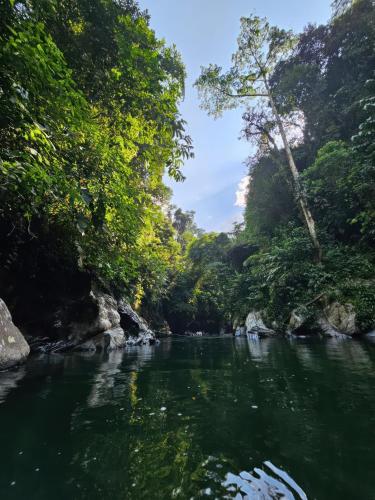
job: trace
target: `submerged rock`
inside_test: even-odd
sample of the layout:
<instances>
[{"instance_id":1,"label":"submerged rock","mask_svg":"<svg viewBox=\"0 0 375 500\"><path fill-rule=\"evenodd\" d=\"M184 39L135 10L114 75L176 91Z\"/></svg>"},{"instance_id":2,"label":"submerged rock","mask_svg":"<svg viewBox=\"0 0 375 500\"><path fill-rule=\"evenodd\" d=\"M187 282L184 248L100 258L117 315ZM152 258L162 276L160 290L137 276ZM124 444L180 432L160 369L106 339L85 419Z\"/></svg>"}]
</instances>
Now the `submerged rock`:
<instances>
[{"instance_id":1,"label":"submerged rock","mask_svg":"<svg viewBox=\"0 0 375 500\"><path fill-rule=\"evenodd\" d=\"M0 370L8 369L24 362L27 358L30 351L30 347L20 331L14 324L10 313L6 305L2 299L0 299Z\"/></svg>"}]
</instances>

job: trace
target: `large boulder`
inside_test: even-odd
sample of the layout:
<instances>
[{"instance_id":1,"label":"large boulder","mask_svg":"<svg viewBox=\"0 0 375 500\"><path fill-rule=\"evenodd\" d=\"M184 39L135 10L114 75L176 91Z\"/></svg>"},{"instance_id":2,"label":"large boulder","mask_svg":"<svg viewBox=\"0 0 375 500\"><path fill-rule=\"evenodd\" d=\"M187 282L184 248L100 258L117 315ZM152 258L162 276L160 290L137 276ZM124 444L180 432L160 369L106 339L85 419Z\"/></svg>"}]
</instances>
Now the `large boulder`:
<instances>
[{"instance_id":1,"label":"large boulder","mask_svg":"<svg viewBox=\"0 0 375 500\"><path fill-rule=\"evenodd\" d=\"M126 343L126 338L123 329L120 327L116 327L98 334L79 345L76 349L83 351L111 351L125 347Z\"/></svg>"},{"instance_id":2,"label":"large boulder","mask_svg":"<svg viewBox=\"0 0 375 500\"><path fill-rule=\"evenodd\" d=\"M30 352L30 348L28 344L19 329L14 324L10 313L6 305L2 299L0 299L0 370L7 369L22 363L26 360Z\"/></svg>"},{"instance_id":3,"label":"large boulder","mask_svg":"<svg viewBox=\"0 0 375 500\"><path fill-rule=\"evenodd\" d=\"M134 311L129 304L122 300L118 302L108 291L104 291L99 285L93 283L90 291L76 302L63 309L61 329L67 333L63 338L56 341L43 337L32 339L31 346L34 351L47 353L52 352L60 352L72 350L89 351L110 351L123 348L127 345L140 345L151 344L155 342L155 335L149 328L145 320Z\"/></svg>"},{"instance_id":4,"label":"large boulder","mask_svg":"<svg viewBox=\"0 0 375 500\"><path fill-rule=\"evenodd\" d=\"M126 345L129 346L150 345L160 341L155 339L153 332L149 331L148 332L142 331L144 332L140 332L137 336L129 336L126 341Z\"/></svg>"},{"instance_id":5,"label":"large boulder","mask_svg":"<svg viewBox=\"0 0 375 500\"><path fill-rule=\"evenodd\" d=\"M275 333L275 331L271 329L266 326L262 317L262 313L259 311L253 311L248 314L245 324L246 329L246 333L250 334L263 335L271 335Z\"/></svg>"},{"instance_id":6,"label":"large boulder","mask_svg":"<svg viewBox=\"0 0 375 500\"><path fill-rule=\"evenodd\" d=\"M316 319L316 314L314 310L310 310L305 306L300 306L300 307L292 311L290 317L286 332L289 336L303 337L307 335L319 335L323 333L321 328L319 324Z\"/></svg>"},{"instance_id":7,"label":"large boulder","mask_svg":"<svg viewBox=\"0 0 375 500\"><path fill-rule=\"evenodd\" d=\"M287 335L298 335L303 334L310 333L311 318L309 313L305 307L301 307L297 309L294 309L291 313L287 329Z\"/></svg>"},{"instance_id":8,"label":"large boulder","mask_svg":"<svg viewBox=\"0 0 375 500\"><path fill-rule=\"evenodd\" d=\"M124 330L129 337L129 338L141 338L140 343L144 343L144 339L152 343L155 339L155 333L150 329L146 321L136 313L133 309L127 302L123 300L119 300L117 304L117 309L119 313L120 317L120 325Z\"/></svg>"},{"instance_id":9,"label":"large boulder","mask_svg":"<svg viewBox=\"0 0 375 500\"><path fill-rule=\"evenodd\" d=\"M69 339L77 344L81 343L87 339L116 328L120 327L120 315L117 309L117 302L111 295L103 291L94 285L90 293L89 298L90 303L88 309L85 314L70 323L69 328Z\"/></svg>"},{"instance_id":10,"label":"large boulder","mask_svg":"<svg viewBox=\"0 0 375 500\"><path fill-rule=\"evenodd\" d=\"M358 333L359 333L356 322L356 313L353 305L348 303L346 304L341 304L337 302L333 302L324 308L322 312L317 319L317 323L320 328L321 332L324 336L339 338L348 338Z\"/></svg>"},{"instance_id":11,"label":"large boulder","mask_svg":"<svg viewBox=\"0 0 375 500\"><path fill-rule=\"evenodd\" d=\"M93 350L110 350L125 346L125 337L124 332L120 326L120 316L117 310L117 301L107 292L94 282L89 290L75 301L70 301L59 310L56 316L59 318L59 326L60 334L58 339L42 337L34 338L30 340L31 347L33 351L46 353L53 352L62 352L74 349Z\"/></svg>"},{"instance_id":12,"label":"large boulder","mask_svg":"<svg viewBox=\"0 0 375 500\"><path fill-rule=\"evenodd\" d=\"M342 334L348 335L352 336L359 332L356 323L356 312L353 305L349 303L341 304L337 302L334 302L328 306L324 309L322 318L332 327L332 329Z\"/></svg>"},{"instance_id":13,"label":"large boulder","mask_svg":"<svg viewBox=\"0 0 375 500\"><path fill-rule=\"evenodd\" d=\"M320 311L311 310L303 306L292 311L287 329L287 333L291 335L312 334L317 334L330 337L341 338L347 338L358 333L356 322L356 314L354 308L351 304L341 304L337 302L333 302Z\"/></svg>"}]
</instances>

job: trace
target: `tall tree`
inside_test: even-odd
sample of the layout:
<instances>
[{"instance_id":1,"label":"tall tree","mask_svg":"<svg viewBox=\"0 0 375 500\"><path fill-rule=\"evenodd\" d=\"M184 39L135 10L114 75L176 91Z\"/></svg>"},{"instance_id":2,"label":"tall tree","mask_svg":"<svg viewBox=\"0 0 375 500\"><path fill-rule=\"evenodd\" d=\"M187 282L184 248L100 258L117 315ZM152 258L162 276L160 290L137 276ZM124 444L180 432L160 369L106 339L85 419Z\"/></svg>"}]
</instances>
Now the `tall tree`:
<instances>
[{"instance_id":1,"label":"tall tree","mask_svg":"<svg viewBox=\"0 0 375 500\"><path fill-rule=\"evenodd\" d=\"M238 39L238 49L232 57L232 66L228 72L222 72L222 68L212 64L202 69L201 74L195 84L202 99L202 106L210 114L216 117L220 116L225 109L232 109L240 105L247 104L250 98L264 106L270 106L283 144L289 168L292 176L295 196L304 218L312 245L315 250L317 261L321 260L321 248L317 234L315 222L311 212L303 189L282 118L277 108L269 80L276 66L286 58L296 43L296 39L291 31L287 31L271 26L266 19L255 16L241 18L241 30Z\"/></svg>"},{"instance_id":2,"label":"tall tree","mask_svg":"<svg viewBox=\"0 0 375 500\"><path fill-rule=\"evenodd\" d=\"M352 5L353 1L354 0L334 0L331 5L332 5L333 12L333 16L336 17L341 15Z\"/></svg>"}]
</instances>

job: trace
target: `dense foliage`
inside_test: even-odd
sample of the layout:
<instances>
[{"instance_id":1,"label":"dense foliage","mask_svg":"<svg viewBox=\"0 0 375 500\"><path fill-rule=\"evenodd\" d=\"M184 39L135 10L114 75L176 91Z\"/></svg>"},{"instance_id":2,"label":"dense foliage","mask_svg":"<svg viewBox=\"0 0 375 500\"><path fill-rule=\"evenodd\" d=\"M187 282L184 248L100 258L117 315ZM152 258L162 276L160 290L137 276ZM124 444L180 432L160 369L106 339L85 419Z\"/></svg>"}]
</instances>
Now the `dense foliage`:
<instances>
[{"instance_id":1,"label":"dense foliage","mask_svg":"<svg viewBox=\"0 0 375 500\"><path fill-rule=\"evenodd\" d=\"M180 244L165 208L170 194L162 182L165 171L178 180L182 179L180 168L184 159L192 155L191 141L184 130L185 124L178 111L178 102L183 96L185 71L176 47L166 47L148 26L148 13L141 12L134 0L0 0L0 205L1 275L23 272L29 276L37 274L53 260L59 267L76 265L95 274L135 299L147 295L149 302L155 302L165 293L167 277L178 265Z\"/></svg>"},{"instance_id":2,"label":"dense foliage","mask_svg":"<svg viewBox=\"0 0 375 500\"><path fill-rule=\"evenodd\" d=\"M309 25L298 37L255 16L242 19L239 46L229 73L214 64L204 69L197 83L206 109L216 116L237 105L244 106L243 137L258 149L248 161L250 184L243 224L236 225L232 234L204 234L194 225L194 212L184 212L170 204L170 191L163 183L164 173L182 181L181 163L192 155L192 145L177 107L184 91L185 71L176 47L168 47L151 31L147 12L141 12L134 0L0 0L0 285L1 294L8 293L15 283L43 274L47 283L54 271L75 268L88 271L143 308L144 313L162 323L165 317L174 331L197 330L217 331L242 320L251 309L263 310L267 319L283 328L293 309L319 307L333 300L355 304L362 330L374 327L375 309L374 265L375 221L375 8L372 0L333 1L333 18L324 26Z\"/></svg>"},{"instance_id":3,"label":"dense foliage","mask_svg":"<svg viewBox=\"0 0 375 500\"><path fill-rule=\"evenodd\" d=\"M318 265L314 259L314 252L304 220L295 198L295 190L284 150L279 147L280 139L275 116L270 105L254 109L252 97L260 90L253 86L259 75L242 59L237 71L235 66L227 73L221 75L221 69L213 65L203 69L198 84L203 100L203 106L210 112L218 113L237 104L237 96L246 108L244 114L244 137L257 146L257 153L249 159L250 184L243 228L226 239L218 235L205 236L191 246L182 286L180 281L176 292L179 303L190 304L189 310L204 328L209 318L224 327L228 321L243 321L249 310L263 310L270 323L275 322L283 329L293 309L302 307L312 310L335 300L355 304L361 330L368 330L375 325L375 256L374 252L375 196L374 101L375 39L375 8L372 0L358 0L353 2L335 2L333 19L325 26L309 26L299 35L293 48L268 71L271 93L286 130L306 198L317 226L323 257ZM285 47L285 39L292 40L293 36L263 23L275 36L274 43ZM195 247L203 255L211 252L212 241L218 246L207 262L201 261L198 271ZM233 59L238 64L238 52Z\"/></svg>"}]
</instances>

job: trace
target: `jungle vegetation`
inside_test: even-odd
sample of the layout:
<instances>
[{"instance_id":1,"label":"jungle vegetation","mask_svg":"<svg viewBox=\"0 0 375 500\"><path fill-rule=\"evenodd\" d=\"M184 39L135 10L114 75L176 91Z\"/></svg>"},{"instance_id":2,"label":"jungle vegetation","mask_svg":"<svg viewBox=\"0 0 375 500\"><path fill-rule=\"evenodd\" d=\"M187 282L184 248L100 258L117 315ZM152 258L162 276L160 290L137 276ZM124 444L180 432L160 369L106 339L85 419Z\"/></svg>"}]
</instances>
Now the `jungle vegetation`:
<instances>
[{"instance_id":1,"label":"jungle vegetation","mask_svg":"<svg viewBox=\"0 0 375 500\"><path fill-rule=\"evenodd\" d=\"M195 317L205 328L214 331L237 320L241 322L251 310L262 310L271 323L276 320L279 328L284 330L293 309L303 307L312 310L334 300L352 303L357 311L362 330L373 328L375 323L375 90L375 6L371 0L358 0L353 2L334 1L332 18L325 26L308 25L300 35L268 25L268 20L253 16L242 18L237 50L232 59L232 66L226 71L214 64L202 69L196 84L202 100L202 107L216 118L228 109L243 107L243 138L256 146L256 153L248 158L249 189L243 225L237 225L230 235L205 235L191 244L187 258L189 265L178 279L173 302L174 317L181 320L181 312Z\"/></svg>"},{"instance_id":2,"label":"jungle vegetation","mask_svg":"<svg viewBox=\"0 0 375 500\"><path fill-rule=\"evenodd\" d=\"M250 184L243 224L236 224L230 234L203 233L195 224L194 215L170 204L171 193L162 180L165 174L183 182L182 163L193 155L193 147L177 105L184 96L185 68L176 47L169 47L150 30L148 13L140 10L135 0L0 0L0 280L5 276L35 276L43 269L68 269L74 266L96 275L151 317L166 318L175 332L196 328L214 332L244 318L251 309L263 310L269 318L284 326L293 308L315 303L317 297L354 303L363 329L372 327L375 319L374 254L375 230L375 8L372 0L334 1L332 19L325 25L308 25L300 35L270 25L267 20L253 15L242 18L237 50L227 71L213 64L203 69L196 83L204 108L215 117L239 105L243 110L243 139L256 146L256 153L247 159Z\"/></svg>"}]
</instances>

